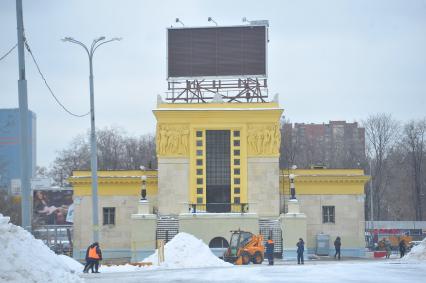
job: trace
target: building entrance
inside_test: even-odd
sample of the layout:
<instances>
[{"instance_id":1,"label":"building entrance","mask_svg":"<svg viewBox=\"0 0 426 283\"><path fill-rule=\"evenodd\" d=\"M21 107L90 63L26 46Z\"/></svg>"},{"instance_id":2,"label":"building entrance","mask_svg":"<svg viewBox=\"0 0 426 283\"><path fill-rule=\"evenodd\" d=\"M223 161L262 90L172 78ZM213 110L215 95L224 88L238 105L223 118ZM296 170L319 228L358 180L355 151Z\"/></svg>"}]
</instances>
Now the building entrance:
<instances>
[{"instance_id":1,"label":"building entrance","mask_svg":"<svg viewBox=\"0 0 426 283\"><path fill-rule=\"evenodd\" d=\"M206 133L206 208L208 212L230 212L231 208L231 158L230 135L230 130L207 130Z\"/></svg>"}]
</instances>

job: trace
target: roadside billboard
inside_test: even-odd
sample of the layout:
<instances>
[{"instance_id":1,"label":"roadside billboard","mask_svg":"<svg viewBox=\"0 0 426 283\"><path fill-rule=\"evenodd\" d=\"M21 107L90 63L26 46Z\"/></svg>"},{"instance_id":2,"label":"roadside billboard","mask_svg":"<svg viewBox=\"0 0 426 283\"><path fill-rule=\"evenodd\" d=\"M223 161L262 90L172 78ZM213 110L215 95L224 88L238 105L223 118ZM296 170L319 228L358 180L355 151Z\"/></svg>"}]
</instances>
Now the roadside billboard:
<instances>
[{"instance_id":1,"label":"roadside billboard","mask_svg":"<svg viewBox=\"0 0 426 283\"><path fill-rule=\"evenodd\" d=\"M73 200L72 198L73 194L73 190L33 190L33 225L37 226L48 225L60 225L71 224L72 220L73 209Z\"/></svg>"}]
</instances>

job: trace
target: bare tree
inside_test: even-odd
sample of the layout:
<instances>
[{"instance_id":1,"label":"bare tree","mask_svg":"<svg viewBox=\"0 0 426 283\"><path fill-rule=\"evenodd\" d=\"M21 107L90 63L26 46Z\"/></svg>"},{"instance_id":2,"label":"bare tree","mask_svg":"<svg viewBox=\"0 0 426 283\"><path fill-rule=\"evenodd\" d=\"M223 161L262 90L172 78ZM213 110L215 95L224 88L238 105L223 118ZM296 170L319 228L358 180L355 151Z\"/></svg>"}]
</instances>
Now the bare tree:
<instances>
[{"instance_id":1,"label":"bare tree","mask_svg":"<svg viewBox=\"0 0 426 283\"><path fill-rule=\"evenodd\" d=\"M123 143L124 137L124 131L120 128L105 128L97 132L97 140L98 156L99 168L103 170L123 169L122 158L124 151Z\"/></svg>"},{"instance_id":2,"label":"bare tree","mask_svg":"<svg viewBox=\"0 0 426 283\"><path fill-rule=\"evenodd\" d=\"M87 139L85 135L79 135L73 139L68 148L58 152L58 155L54 161L50 171L50 175L55 182L59 185L64 186L66 182L63 182L71 175L74 170L90 170L90 148Z\"/></svg>"},{"instance_id":3,"label":"bare tree","mask_svg":"<svg viewBox=\"0 0 426 283\"><path fill-rule=\"evenodd\" d=\"M99 170L131 170L138 169L142 166L153 169L157 167L156 151L155 146L155 139L153 135L149 134L138 137L128 137L123 129L111 127L113 128L105 128L97 131L98 153L98 166ZM89 134L78 136L73 140L68 148L58 153L58 156L53 163L51 172L51 176L59 185L65 185L64 181L71 175L73 170L90 170L90 155Z\"/></svg>"},{"instance_id":4,"label":"bare tree","mask_svg":"<svg viewBox=\"0 0 426 283\"><path fill-rule=\"evenodd\" d=\"M295 147L296 143L295 139L293 139L292 129L292 125L289 119L287 119L283 116L280 122L281 122L281 134L280 157L280 168L289 168L293 165L295 161L296 151Z\"/></svg>"},{"instance_id":5,"label":"bare tree","mask_svg":"<svg viewBox=\"0 0 426 283\"><path fill-rule=\"evenodd\" d=\"M415 212L416 220L421 221L423 217L422 209L423 203L423 193L422 189L423 177L423 163L425 155L425 147L426 123L426 119L418 121L411 121L405 125L404 130L404 144L407 148L410 158L410 163L412 171L414 192L413 197L413 201Z\"/></svg>"},{"instance_id":6,"label":"bare tree","mask_svg":"<svg viewBox=\"0 0 426 283\"><path fill-rule=\"evenodd\" d=\"M369 197L372 192L373 196L374 210L373 214L376 221L381 219L382 206L383 200L382 195L386 193L386 186L388 181L387 160L388 155L394 145L396 140L399 135L399 125L397 121L393 119L391 115L382 113L370 116L362 123L365 129L367 140L367 151L369 156L372 175L372 184L373 192L367 191L367 197Z\"/></svg>"}]
</instances>

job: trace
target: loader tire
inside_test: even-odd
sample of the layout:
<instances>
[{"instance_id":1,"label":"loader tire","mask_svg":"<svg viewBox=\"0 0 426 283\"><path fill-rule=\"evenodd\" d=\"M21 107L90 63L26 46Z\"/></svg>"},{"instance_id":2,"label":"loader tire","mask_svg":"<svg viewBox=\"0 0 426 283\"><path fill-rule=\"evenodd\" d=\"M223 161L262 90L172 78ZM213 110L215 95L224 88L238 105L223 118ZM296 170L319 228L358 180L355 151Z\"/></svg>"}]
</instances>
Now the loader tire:
<instances>
[{"instance_id":1,"label":"loader tire","mask_svg":"<svg viewBox=\"0 0 426 283\"><path fill-rule=\"evenodd\" d=\"M241 254L242 264L245 265L249 264L251 257L251 256L248 252L244 252Z\"/></svg>"},{"instance_id":2,"label":"loader tire","mask_svg":"<svg viewBox=\"0 0 426 283\"><path fill-rule=\"evenodd\" d=\"M252 260L254 264L262 264L263 260L264 260L263 256L261 252L257 251L258 252L255 252Z\"/></svg>"}]
</instances>

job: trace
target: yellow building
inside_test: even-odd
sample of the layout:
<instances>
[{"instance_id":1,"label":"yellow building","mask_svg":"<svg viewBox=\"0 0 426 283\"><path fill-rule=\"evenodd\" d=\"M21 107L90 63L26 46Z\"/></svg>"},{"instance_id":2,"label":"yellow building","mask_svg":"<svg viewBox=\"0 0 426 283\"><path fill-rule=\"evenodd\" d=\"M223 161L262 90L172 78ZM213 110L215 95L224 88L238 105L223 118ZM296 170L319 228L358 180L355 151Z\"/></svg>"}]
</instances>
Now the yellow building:
<instances>
[{"instance_id":1,"label":"yellow building","mask_svg":"<svg viewBox=\"0 0 426 283\"><path fill-rule=\"evenodd\" d=\"M202 239L213 248L219 248L217 239L229 239L229 230L242 229L274 237L277 252L286 255L293 253L293 238L302 236L306 238L308 253L318 252L317 235L328 235L330 248L333 238L338 235L342 237L342 255L362 256L364 248L364 185L368 178L359 169L335 170L321 169L280 171L278 161L281 134L279 120L283 110L275 102L263 103L244 103L160 104L153 111L157 121L157 139L158 171L99 171L99 190L100 240L106 258L118 258L140 260L155 250L155 239L170 238L179 231L188 232ZM84 259L85 248L90 244L92 232L91 219L91 185L90 172L76 171L69 180L74 188L75 214L74 225L74 258ZM289 174L294 174L297 200L297 210L294 201L289 201ZM141 176L147 176L147 201L140 201L140 193L143 181Z\"/></svg>"}]
</instances>

